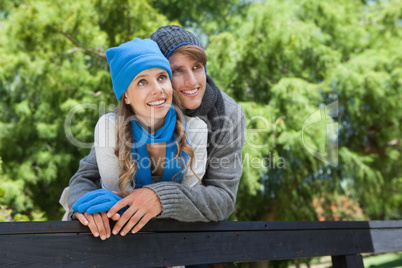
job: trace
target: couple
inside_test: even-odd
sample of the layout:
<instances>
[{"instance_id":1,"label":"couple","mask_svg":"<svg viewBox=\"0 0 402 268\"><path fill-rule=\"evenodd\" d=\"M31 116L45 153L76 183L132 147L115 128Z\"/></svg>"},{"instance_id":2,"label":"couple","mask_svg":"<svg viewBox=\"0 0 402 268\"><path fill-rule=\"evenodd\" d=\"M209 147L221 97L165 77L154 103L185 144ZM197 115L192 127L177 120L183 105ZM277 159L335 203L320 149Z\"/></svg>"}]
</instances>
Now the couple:
<instances>
[{"instance_id":1,"label":"couple","mask_svg":"<svg viewBox=\"0 0 402 268\"><path fill-rule=\"evenodd\" d=\"M182 221L219 221L227 219L233 211L242 170L241 154L244 143L245 118L242 110L231 98L220 90L206 73L207 57L198 38L180 26L170 25L159 28L150 39L136 39L105 51L110 68L114 92L120 103L117 113L110 113L100 117L95 130L95 143L89 155L81 160L79 170L71 179L68 190L63 193L62 202L66 203L68 210L67 219L78 220L89 227L93 235L104 240L112 235L108 219L117 221L112 231L113 235L119 233L123 236L130 232L136 233L152 218L167 218Z\"/></svg>"}]
</instances>

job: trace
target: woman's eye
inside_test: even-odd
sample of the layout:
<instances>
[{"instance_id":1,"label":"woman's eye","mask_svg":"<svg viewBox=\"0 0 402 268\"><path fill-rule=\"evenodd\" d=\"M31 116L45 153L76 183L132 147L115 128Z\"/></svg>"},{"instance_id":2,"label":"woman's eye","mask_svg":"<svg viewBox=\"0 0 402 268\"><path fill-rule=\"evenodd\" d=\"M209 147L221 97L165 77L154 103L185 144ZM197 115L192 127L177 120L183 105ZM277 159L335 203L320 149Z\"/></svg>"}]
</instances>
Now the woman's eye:
<instances>
[{"instance_id":1,"label":"woman's eye","mask_svg":"<svg viewBox=\"0 0 402 268\"><path fill-rule=\"evenodd\" d=\"M167 79L166 75L160 75L158 79L160 80L158 81L162 81Z\"/></svg>"},{"instance_id":2,"label":"woman's eye","mask_svg":"<svg viewBox=\"0 0 402 268\"><path fill-rule=\"evenodd\" d=\"M142 86L146 84L146 81L144 80L140 80L138 83L139 86Z\"/></svg>"}]
</instances>

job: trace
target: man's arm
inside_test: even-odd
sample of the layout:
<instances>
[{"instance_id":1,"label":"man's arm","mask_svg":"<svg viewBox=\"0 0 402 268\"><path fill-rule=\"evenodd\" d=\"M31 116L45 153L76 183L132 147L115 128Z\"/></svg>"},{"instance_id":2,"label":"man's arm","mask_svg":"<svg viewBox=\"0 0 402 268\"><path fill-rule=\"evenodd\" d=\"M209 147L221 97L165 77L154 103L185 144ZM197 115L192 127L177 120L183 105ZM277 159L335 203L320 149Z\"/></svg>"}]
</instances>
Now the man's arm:
<instances>
[{"instance_id":1,"label":"man's arm","mask_svg":"<svg viewBox=\"0 0 402 268\"><path fill-rule=\"evenodd\" d=\"M153 190L158 196L162 205L162 212L157 218L170 218L182 221L221 221L227 219L233 211L236 200L237 191L242 173L242 151L244 144L245 118L244 114L240 107L236 105L237 109L231 109L232 113L227 113L225 120L225 125L218 145L209 151L207 171L202 181L203 185L198 185L191 188L184 185L166 182L157 183L145 186L145 187Z\"/></svg>"},{"instance_id":2,"label":"man's arm","mask_svg":"<svg viewBox=\"0 0 402 268\"><path fill-rule=\"evenodd\" d=\"M68 199L67 197L68 202L69 212L68 219L71 220L71 217L74 212L72 209L73 204L81 197L86 193L100 188L100 179L99 172L96 159L95 150L92 146L90 153L84 158L80 161L80 165L78 170L70 180L69 184Z\"/></svg>"},{"instance_id":3,"label":"man's arm","mask_svg":"<svg viewBox=\"0 0 402 268\"><path fill-rule=\"evenodd\" d=\"M107 214L109 218L118 218L117 212L125 206L129 206L115 225L113 229L113 234L119 233L124 236L130 231L134 233L138 232L151 218L168 218L186 222L199 221L221 221L227 219L233 211L235 206L236 196L242 172L242 150L244 143L245 117L243 111L236 105L239 110L237 115L228 113L226 117L232 119L226 126L226 130L217 146L210 150L209 155L209 163L207 167L207 171L202 181L202 185L197 185L192 187L182 184L167 182L161 182L145 186L142 188L133 190L128 196L119 201L111 208Z\"/></svg>"},{"instance_id":4,"label":"man's arm","mask_svg":"<svg viewBox=\"0 0 402 268\"><path fill-rule=\"evenodd\" d=\"M68 219L72 220L74 212L72 208L73 204L85 194L87 193L101 188L100 181L100 172L98 168L98 162L96 156L97 153L103 157L100 162L103 169L103 175L107 180L111 175L114 179L118 179L118 168L116 169L111 168L108 162L112 162L114 155L113 151L116 143L115 137L116 133L113 114L101 116L95 128L95 143L88 156L87 156L81 160L79 169L76 173L70 180L68 195L67 201L68 199L69 212ZM111 232L109 223L109 219L106 215L106 212L95 213L93 214L75 212L74 219L79 220L83 225L88 226L95 237L99 237L103 240L111 236Z\"/></svg>"}]
</instances>

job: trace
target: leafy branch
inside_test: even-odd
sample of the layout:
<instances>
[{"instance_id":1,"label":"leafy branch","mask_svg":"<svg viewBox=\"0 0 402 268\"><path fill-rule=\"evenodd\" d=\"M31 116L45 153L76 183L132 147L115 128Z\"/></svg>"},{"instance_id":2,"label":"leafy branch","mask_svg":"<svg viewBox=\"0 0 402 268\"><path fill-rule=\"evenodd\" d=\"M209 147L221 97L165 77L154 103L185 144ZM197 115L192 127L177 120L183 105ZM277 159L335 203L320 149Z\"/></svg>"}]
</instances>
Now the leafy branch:
<instances>
[{"instance_id":1,"label":"leafy branch","mask_svg":"<svg viewBox=\"0 0 402 268\"><path fill-rule=\"evenodd\" d=\"M95 55L102 58L102 59L106 59L106 54L95 50L94 49L85 47L82 45L69 34L69 33L61 31L57 31L60 32L62 34L69 40L77 47L81 49L82 49L87 52Z\"/></svg>"}]
</instances>

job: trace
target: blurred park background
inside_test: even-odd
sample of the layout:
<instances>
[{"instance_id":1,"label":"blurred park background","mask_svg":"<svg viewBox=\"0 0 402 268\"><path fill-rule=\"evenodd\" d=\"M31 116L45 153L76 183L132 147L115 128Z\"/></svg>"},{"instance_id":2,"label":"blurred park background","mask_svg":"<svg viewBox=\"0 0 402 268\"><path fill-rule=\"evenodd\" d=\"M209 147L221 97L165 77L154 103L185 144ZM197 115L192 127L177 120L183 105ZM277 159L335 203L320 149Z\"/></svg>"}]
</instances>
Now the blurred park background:
<instances>
[{"instance_id":1,"label":"blurred park background","mask_svg":"<svg viewBox=\"0 0 402 268\"><path fill-rule=\"evenodd\" d=\"M105 55L106 49L137 37L148 38L158 27L169 24L182 25L200 37L206 47L208 73L222 90L239 102L247 117L246 145L243 152L244 166L236 207L230 220L284 220L381 220L402 219L401 123L402 119L402 0L348 0L273 0L269 1L235 0L212 1L208 0L48 0L1 0L0 7L0 221L21 220L60 220L64 212L58 202L61 192L78 168L79 160L88 154L96 122L105 111L112 110L116 105ZM85 145L78 146L71 139Z\"/></svg>"}]
</instances>

